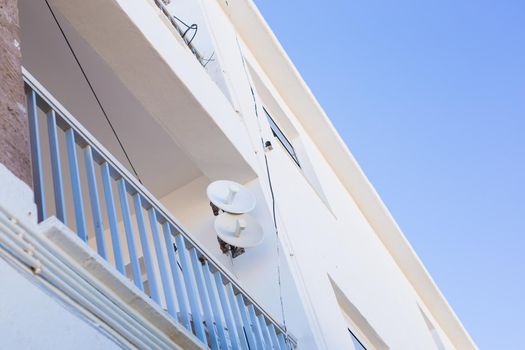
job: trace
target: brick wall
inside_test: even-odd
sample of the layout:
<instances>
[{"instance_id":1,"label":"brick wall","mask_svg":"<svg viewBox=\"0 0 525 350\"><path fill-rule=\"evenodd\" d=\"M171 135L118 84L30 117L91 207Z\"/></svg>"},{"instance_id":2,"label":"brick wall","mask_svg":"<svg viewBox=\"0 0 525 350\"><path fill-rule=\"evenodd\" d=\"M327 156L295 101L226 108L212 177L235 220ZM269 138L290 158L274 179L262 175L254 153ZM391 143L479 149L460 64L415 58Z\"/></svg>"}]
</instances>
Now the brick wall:
<instances>
[{"instance_id":1,"label":"brick wall","mask_svg":"<svg viewBox=\"0 0 525 350\"><path fill-rule=\"evenodd\" d=\"M18 14L17 0L0 0L0 163L4 164L7 168L26 183L32 186L28 128L25 98L21 73L21 61Z\"/></svg>"}]
</instances>

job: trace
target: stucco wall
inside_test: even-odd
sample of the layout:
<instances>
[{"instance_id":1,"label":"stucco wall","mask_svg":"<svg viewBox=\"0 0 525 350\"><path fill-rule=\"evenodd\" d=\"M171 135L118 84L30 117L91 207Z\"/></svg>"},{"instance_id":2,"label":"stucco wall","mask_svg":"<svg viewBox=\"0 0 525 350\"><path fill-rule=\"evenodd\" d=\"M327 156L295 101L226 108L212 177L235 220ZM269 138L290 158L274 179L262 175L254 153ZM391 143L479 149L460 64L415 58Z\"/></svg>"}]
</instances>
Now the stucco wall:
<instances>
[{"instance_id":1,"label":"stucco wall","mask_svg":"<svg viewBox=\"0 0 525 350\"><path fill-rule=\"evenodd\" d=\"M0 275L2 281L0 291L0 349L67 349L86 350L105 349L110 350L123 348L101 330L82 317L78 312L59 301L53 292L49 292L42 288L31 275L27 276L26 272L22 272L0 258Z\"/></svg>"}]
</instances>

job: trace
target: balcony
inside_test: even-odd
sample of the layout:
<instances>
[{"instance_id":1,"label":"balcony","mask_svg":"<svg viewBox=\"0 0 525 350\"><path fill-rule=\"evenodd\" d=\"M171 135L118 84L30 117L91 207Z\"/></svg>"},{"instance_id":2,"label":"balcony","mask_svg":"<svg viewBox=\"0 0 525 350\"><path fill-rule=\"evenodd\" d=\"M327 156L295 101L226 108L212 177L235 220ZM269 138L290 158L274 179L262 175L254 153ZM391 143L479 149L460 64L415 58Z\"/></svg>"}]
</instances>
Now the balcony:
<instances>
[{"instance_id":1,"label":"balcony","mask_svg":"<svg viewBox=\"0 0 525 350\"><path fill-rule=\"evenodd\" d=\"M221 349L291 349L297 346L295 339L265 311L214 258L203 249L159 201L41 85L26 71L25 78L28 106L34 189L39 223L55 217L77 235L79 244L63 244L64 249L88 250L108 268L106 273L131 282L123 285L141 298L143 303L154 303L164 317L182 329L204 348Z\"/></svg>"}]
</instances>

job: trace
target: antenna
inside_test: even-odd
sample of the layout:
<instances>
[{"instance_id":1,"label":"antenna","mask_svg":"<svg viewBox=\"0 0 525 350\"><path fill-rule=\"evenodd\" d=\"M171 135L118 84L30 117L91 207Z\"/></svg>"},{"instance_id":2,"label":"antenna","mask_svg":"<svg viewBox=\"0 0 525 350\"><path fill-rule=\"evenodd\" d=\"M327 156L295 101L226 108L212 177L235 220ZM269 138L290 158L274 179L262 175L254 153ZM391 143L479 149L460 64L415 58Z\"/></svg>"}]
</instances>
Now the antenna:
<instances>
[{"instance_id":1,"label":"antenna","mask_svg":"<svg viewBox=\"0 0 525 350\"><path fill-rule=\"evenodd\" d=\"M247 214L235 215L227 213L222 213L215 219L214 226L218 236L222 240L226 243L232 246L242 248L247 248L254 247L262 243L264 237L264 233L261 226L253 217Z\"/></svg>"},{"instance_id":2,"label":"antenna","mask_svg":"<svg viewBox=\"0 0 525 350\"><path fill-rule=\"evenodd\" d=\"M210 184L207 189L207 195L212 205L226 212L234 214L243 214L249 212L255 208L256 202L255 196L245 187L235 182L226 180L218 180ZM216 217L219 211L214 209L214 214Z\"/></svg>"},{"instance_id":3,"label":"antenna","mask_svg":"<svg viewBox=\"0 0 525 350\"><path fill-rule=\"evenodd\" d=\"M245 187L235 182L226 180L218 180L210 184L207 189L207 193L213 213L216 217L214 225L221 251L226 254L231 253L231 257L234 258L244 253L246 248L257 246L262 243L264 237L264 233L259 223L251 216L245 213L252 211L256 204L255 196Z\"/></svg>"}]
</instances>

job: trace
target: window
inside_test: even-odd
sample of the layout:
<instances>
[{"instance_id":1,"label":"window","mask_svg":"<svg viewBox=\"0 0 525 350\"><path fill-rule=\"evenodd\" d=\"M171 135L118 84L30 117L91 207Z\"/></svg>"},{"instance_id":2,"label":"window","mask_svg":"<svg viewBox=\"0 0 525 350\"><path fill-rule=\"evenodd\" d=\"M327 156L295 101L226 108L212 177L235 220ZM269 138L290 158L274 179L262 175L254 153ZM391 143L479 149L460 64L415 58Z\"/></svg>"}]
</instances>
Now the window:
<instances>
[{"instance_id":1,"label":"window","mask_svg":"<svg viewBox=\"0 0 525 350\"><path fill-rule=\"evenodd\" d=\"M350 329L349 327L348 330L352 338L353 343L356 350L367 350L366 348L356 336Z\"/></svg>"},{"instance_id":2,"label":"window","mask_svg":"<svg viewBox=\"0 0 525 350\"><path fill-rule=\"evenodd\" d=\"M279 140L280 145L277 145L277 140L271 140L275 147L283 147L294 162L298 166L300 171L309 184L329 211L333 214L329 201L323 189L319 176L319 170L313 160L316 145L309 140L307 133L302 133L299 122L284 101L280 97L276 91L270 91L272 88L271 81L265 80L264 76L257 72L253 65L248 61L249 72L254 84L255 90L261 102L261 107L259 115L262 123L264 117L267 120L274 137Z\"/></svg>"},{"instance_id":3,"label":"window","mask_svg":"<svg viewBox=\"0 0 525 350\"><path fill-rule=\"evenodd\" d=\"M434 342L436 344L436 348L439 350L443 350L446 348L445 347L437 329L435 327L426 314L422 309L420 305L418 305L420 311L422 315Z\"/></svg>"},{"instance_id":4,"label":"window","mask_svg":"<svg viewBox=\"0 0 525 350\"><path fill-rule=\"evenodd\" d=\"M267 110L263 107L263 109L266 115L271 128L273 134L280 142L294 161L299 167L301 167L296 153L294 148L291 143L270 115Z\"/></svg>"},{"instance_id":5,"label":"window","mask_svg":"<svg viewBox=\"0 0 525 350\"><path fill-rule=\"evenodd\" d=\"M348 331L355 349L356 350L389 350L389 347L383 340L366 318L352 302L348 299L344 293L330 276L329 277L330 281L342 314L346 322L345 327Z\"/></svg>"}]
</instances>

